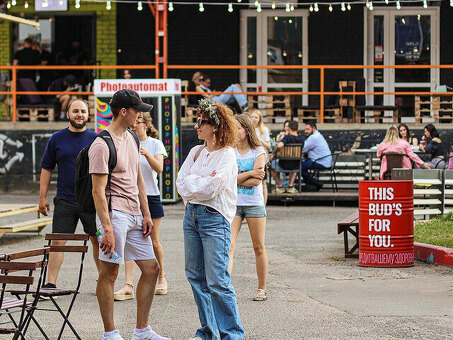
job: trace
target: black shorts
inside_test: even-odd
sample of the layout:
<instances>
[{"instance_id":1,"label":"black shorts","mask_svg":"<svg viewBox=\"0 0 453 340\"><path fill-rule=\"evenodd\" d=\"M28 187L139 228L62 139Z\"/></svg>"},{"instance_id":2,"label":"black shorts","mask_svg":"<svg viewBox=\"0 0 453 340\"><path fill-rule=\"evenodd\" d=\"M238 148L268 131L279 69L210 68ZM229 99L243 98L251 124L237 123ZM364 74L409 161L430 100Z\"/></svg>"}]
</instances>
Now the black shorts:
<instances>
[{"instance_id":1,"label":"black shorts","mask_svg":"<svg viewBox=\"0 0 453 340\"><path fill-rule=\"evenodd\" d=\"M96 233L96 229L95 214L90 214L81 212L78 202L73 199L54 197L54 210L52 226L52 233L67 233L74 234L79 220L81 220L85 233L95 237Z\"/></svg>"},{"instance_id":2,"label":"black shorts","mask_svg":"<svg viewBox=\"0 0 453 340\"><path fill-rule=\"evenodd\" d=\"M147 196L149 209L150 210L151 218L160 218L164 217L164 212L162 204L160 197L160 195L154 195L152 196Z\"/></svg>"}]
</instances>

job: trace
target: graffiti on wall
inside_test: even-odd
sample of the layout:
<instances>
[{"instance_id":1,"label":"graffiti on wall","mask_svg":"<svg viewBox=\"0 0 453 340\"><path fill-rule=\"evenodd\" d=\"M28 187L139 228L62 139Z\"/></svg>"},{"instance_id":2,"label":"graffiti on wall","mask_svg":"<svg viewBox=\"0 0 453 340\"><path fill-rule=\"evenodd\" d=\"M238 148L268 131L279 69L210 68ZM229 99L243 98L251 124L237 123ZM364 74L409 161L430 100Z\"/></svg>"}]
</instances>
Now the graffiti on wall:
<instances>
[{"instance_id":1,"label":"graffiti on wall","mask_svg":"<svg viewBox=\"0 0 453 340\"><path fill-rule=\"evenodd\" d=\"M24 152L18 151L23 147L23 143L19 139L15 140L11 138L4 134L0 134L0 174L5 174L9 172L14 165L18 162L22 162L25 156Z\"/></svg>"}]
</instances>

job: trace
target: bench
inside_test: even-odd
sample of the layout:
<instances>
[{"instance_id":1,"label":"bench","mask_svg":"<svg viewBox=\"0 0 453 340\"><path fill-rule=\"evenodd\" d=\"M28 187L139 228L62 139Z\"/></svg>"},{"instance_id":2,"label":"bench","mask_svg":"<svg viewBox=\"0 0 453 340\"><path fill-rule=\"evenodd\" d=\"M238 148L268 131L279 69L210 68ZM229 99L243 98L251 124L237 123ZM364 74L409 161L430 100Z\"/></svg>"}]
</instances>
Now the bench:
<instances>
[{"instance_id":1,"label":"bench","mask_svg":"<svg viewBox=\"0 0 453 340\"><path fill-rule=\"evenodd\" d=\"M355 212L349 215L337 224L337 230L338 234L343 233L344 239L344 243L345 257L349 258L350 257L357 257L357 254L353 253L358 249L359 245L359 212L355 210ZM350 234L356 238L356 242L352 248L349 248L349 242L348 238L349 234ZM355 230L353 229L355 226Z\"/></svg>"},{"instance_id":2,"label":"bench","mask_svg":"<svg viewBox=\"0 0 453 340\"><path fill-rule=\"evenodd\" d=\"M5 217L16 215L24 214L32 212L38 212L37 218L29 220L7 224L0 223L0 238L6 233L12 233L35 232L40 233L44 227L51 223L52 223L52 218L42 218L40 213L38 205L30 204L0 204L0 218Z\"/></svg>"}]
</instances>

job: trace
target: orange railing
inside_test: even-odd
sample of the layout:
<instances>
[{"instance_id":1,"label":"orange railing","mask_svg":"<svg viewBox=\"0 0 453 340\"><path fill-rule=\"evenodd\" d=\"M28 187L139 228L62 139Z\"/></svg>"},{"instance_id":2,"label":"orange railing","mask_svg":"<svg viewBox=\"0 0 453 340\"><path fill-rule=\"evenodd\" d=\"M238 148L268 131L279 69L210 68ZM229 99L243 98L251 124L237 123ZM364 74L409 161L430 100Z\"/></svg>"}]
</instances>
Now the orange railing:
<instances>
[{"instance_id":1,"label":"orange railing","mask_svg":"<svg viewBox=\"0 0 453 340\"><path fill-rule=\"evenodd\" d=\"M359 92L351 92L325 91L325 71L335 69L340 70L363 69L453 69L453 65L167 65L164 75L167 70L191 70L195 71L208 69L215 70L263 69L304 69L319 70L320 74L320 87L319 91L275 91L259 92L249 91L237 92L246 95L315 95L320 96L320 116L321 122L324 122L325 95L332 95L421 95L425 96L434 95L439 95L439 92L406 91L390 92L377 92L373 91ZM17 70L24 70L106 70L129 69L134 70L141 69L154 70L156 73L159 67L155 65L94 65L74 66L0 66L0 70L10 70L12 73L12 82L11 91L1 91L0 94L12 95L12 121L16 122L17 100L17 95L55 95L59 94L82 95L93 95L92 91L63 92L35 91L17 91ZM192 92L184 91L182 95L200 94L197 92ZM443 92L442 95L453 95L453 92ZM237 94L236 92L224 92L222 93ZM212 94L219 94L223 92L212 92Z\"/></svg>"}]
</instances>

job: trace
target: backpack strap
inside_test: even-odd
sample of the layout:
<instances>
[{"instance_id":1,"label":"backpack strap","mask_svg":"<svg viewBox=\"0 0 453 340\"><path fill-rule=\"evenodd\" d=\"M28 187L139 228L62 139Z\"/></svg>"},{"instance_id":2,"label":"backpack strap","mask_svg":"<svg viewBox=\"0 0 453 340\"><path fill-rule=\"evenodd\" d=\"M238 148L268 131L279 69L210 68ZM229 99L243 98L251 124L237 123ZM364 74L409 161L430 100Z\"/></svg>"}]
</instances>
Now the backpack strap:
<instances>
[{"instance_id":1,"label":"backpack strap","mask_svg":"<svg viewBox=\"0 0 453 340\"><path fill-rule=\"evenodd\" d=\"M194 157L194 164L200 155L202 151L205 147L204 143L203 145L200 146L196 153Z\"/></svg>"},{"instance_id":2,"label":"backpack strap","mask_svg":"<svg viewBox=\"0 0 453 340\"><path fill-rule=\"evenodd\" d=\"M134 138L138 148L138 152L140 152L140 141L138 135L133 131L129 128L127 128L127 130Z\"/></svg>"},{"instance_id":3,"label":"backpack strap","mask_svg":"<svg viewBox=\"0 0 453 340\"><path fill-rule=\"evenodd\" d=\"M98 137L102 138L106 143L108 147L109 151L108 173L108 181L107 185L109 189L109 201L108 206L110 212L112 210L111 205L111 196L112 198L111 189L111 176L115 167L116 167L117 161L117 155L115 146L112 138L110 134L107 130L102 130L98 135Z\"/></svg>"}]
</instances>

